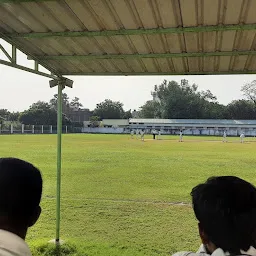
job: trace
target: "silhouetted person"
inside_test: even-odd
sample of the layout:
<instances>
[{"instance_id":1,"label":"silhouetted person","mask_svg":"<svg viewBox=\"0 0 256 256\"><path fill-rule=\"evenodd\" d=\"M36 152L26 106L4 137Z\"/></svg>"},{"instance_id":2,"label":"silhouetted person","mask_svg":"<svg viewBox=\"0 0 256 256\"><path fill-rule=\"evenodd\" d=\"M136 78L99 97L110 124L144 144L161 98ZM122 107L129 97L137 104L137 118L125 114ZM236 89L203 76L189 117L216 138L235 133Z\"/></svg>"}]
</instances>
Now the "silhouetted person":
<instances>
[{"instance_id":1,"label":"silhouetted person","mask_svg":"<svg viewBox=\"0 0 256 256\"><path fill-rule=\"evenodd\" d=\"M215 256L230 255L256 255L256 188L251 184L237 177L232 176L211 177L203 184L201 184L192 189L191 193L194 212L199 223L198 224L199 233L201 238L202 244L197 253L181 252L174 254L177 256L185 255L189 254L190 256L211 254Z\"/></svg>"},{"instance_id":2,"label":"silhouetted person","mask_svg":"<svg viewBox=\"0 0 256 256\"><path fill-rule=\"evenodd\" d=\"M42 178L39 170L31 164L27 162L14 158L0 158L0 255L17 256L30 256L31 254L27 245L24 241L29 227L33 226L39 218L41 212L40 203L42 191Z\"/></svg>"}]
</instances>

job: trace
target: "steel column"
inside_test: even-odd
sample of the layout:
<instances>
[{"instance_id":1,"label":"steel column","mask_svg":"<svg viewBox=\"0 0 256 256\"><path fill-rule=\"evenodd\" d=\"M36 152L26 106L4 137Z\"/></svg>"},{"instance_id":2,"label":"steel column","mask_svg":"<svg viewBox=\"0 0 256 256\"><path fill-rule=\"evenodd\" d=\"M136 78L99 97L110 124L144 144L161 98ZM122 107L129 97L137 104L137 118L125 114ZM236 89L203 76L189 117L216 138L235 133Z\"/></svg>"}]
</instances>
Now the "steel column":
<instances>
[{"instance_id":1,"label":"steel column","mask_svg":"<svg viewBox=\"0 0 256 256\"><path fill-rule=\"evenodd\" d=\"M61 159L62 139L62 91L64 87L63 85L63 81L59 81L57 87L58 85L58 92L57 107L58 105L57 112L57 118L58 116L57 125L57 185L56 204L56 242L59 242L60 238L60 211L61 185Z\"/></svg>"}]
</instances>

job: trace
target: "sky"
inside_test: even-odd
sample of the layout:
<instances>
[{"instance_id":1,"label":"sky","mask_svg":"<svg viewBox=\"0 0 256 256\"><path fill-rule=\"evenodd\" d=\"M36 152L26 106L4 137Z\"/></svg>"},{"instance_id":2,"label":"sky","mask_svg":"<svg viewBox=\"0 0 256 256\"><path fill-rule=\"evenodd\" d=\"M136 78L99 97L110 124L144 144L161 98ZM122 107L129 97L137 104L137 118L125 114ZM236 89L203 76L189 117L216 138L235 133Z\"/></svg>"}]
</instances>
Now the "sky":
<instances>
[{"instance_id":1,"label":"sky","mask_svg":"<svg viewBox=\"0 0 256 256\"><path fill-rule=\"evenodd\" d=\"M185 78L190 82L198 85L199 90L205 90L209 89L217 98L220 104L227 104L234 100L244 98L240 90L242 85L256 79L256 75L228 75L224 76L220 75L212 76L205 75L206 76L123 76L82 76L78 76L68 77L74 81L73 88L65 88L64 92L67 93L70 99L78 97L85 108L94 109L97 103L104 101L106 99L123 102L125 110L134 109L138 110L146 101L152 99L151 94L155 84L160 84L164 79L169 80L174 80L178 82ZM49 81L50 79L9 67L0 64L0 109L4 108L13 111L22 111L26 109L33 103L39 101L49 101L57 91L57 88L49 88ZM26 56L19 52L18 55L18 64L24 65L29 67L33 67L33 62L27 60ZM9 52L11 48L0 40ZM6 60L5 56L0 51L0 58Z\"/></svg>"}]
</instances>

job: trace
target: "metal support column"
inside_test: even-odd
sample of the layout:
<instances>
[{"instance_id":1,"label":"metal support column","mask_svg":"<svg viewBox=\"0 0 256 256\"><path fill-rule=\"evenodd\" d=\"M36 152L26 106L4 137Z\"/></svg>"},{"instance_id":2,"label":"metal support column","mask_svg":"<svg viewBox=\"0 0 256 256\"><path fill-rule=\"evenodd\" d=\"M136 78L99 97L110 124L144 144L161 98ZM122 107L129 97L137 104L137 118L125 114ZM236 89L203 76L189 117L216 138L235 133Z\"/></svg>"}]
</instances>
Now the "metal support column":
<instances>
[{"instance_id":1,"label":"metal support column","mask_svg":"<svg viewBox=\"0 0 256 256\"><path fill-rule=\"evenodd\" d=\"M56 242L59 242L60 238L60 207L61 187L61 157L62 137L62 91L64 87L63 81L59 81L58 84L58 96L57 103L58 107L57 114L58 118L57 123L57 186L56 205Z\"/></svg>"},{"instance_id":2,"label":"metal support column","mask_svg":"<svg viewBox=\"0 0 256 256\"><path fill-rule=\"evenodd\" d=\"M71 88L72 88L73 82L72 80L66 78L60 77L59 80L52 80L49 82L51 88L57 86L58 86L57 110L57 184L56 188L57 192L56 197L56 234L55 243L59 245L60 239L60 221L61 217L60 214L61 204L60 206L61 198L61 160L62 153L61 155L62 143L62 90L67 86Z\"/></svg>"}]
</instances>

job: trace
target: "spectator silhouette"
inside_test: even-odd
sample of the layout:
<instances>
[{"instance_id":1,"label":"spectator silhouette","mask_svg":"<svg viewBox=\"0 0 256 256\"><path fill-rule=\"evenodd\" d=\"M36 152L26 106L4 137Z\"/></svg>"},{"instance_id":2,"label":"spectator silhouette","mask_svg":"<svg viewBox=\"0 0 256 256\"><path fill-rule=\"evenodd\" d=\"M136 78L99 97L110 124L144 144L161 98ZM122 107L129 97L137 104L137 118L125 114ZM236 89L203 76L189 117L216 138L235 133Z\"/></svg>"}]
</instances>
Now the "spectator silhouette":
<instances>
[{"instance_id":1,"label":"spectator silhouette","mask_svg":"<svg viewBox=\"0 0 256 256\"><path fill-rule=\"evenodd\" d=\"M14 158L0 158L0 255L30 256L31 254L27 245L24 241L29 227L33 226L39 218L41 212L40 203L42 191L42 178L39 170L31 164L22 160Z\"/></svg>"},{"instance_id":2,"label":"spectator silhouette","mask_svg":"<svg viewBox=\"0 0 256 256\"><path fill-rule=\"evenodd\" d=\"M174 255L176 256L209 254L218 256L225 255L256 255L256 188L251 184L237 177L231 176L210 177L204 184L200 184L192 189L191 193L194 212L198 222L198 228L202 243L197 253L187 252L179 252Z\"/></svg>"}]
</instances>

